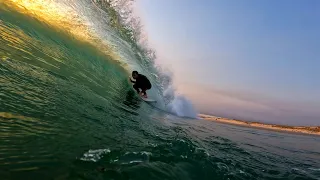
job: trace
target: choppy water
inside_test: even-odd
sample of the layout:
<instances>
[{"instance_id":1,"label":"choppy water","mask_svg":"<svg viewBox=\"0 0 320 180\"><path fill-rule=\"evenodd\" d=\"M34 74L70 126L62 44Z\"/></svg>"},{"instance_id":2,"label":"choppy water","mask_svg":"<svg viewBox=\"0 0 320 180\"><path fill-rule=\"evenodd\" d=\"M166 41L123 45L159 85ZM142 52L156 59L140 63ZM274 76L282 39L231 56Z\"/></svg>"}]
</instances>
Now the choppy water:
<instances>
[{"instance_id":1,"label":"choppy water","mask_svg":"<svg viewBox=\"0 0 320 180\"><path fill-rule=\"evenodd\" d=\"M159 73L150 61L128 36L123 36L124 31L107 22L113 21L111 11L97 10L101 4L90 1L18 1L0 0L0 154L0 179L160 179L196 179L307 179L320 179L320 137L275 132L228 125L201 120L177 117L165 112L165 99L162 95L163 82ZM138 69L151 77L154 88L150 95L157 98L159 103L152 106L140 100L132 89L128 79L129 70L133 68ZM183 115L185 109L176 114Z\"/></svg>"}]
</instances>

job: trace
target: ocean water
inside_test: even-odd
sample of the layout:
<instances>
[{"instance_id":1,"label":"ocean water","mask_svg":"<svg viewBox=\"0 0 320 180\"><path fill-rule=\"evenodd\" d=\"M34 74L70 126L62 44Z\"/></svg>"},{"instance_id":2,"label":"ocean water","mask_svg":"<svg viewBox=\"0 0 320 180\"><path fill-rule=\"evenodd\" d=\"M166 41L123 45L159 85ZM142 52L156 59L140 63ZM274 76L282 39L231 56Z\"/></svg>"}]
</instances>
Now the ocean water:
<instances>
[{"instance_id":1,"label":"ocean water","mask_svg":"<svg viewBox=\"0 0 320 180\"><path fill-rule=\"evenodd\" d=\"M320 180L320 137L285 133L228 125L197 119L191 103L184 97L175 95L170 89L170 77L154 65L152 52L142 47L139 38L139 29L135 28L133 22L125 24L129 17L128 1L113 1L112 7L104 1L0 0L0 179L107 179L132 180L139 179L158 180L170 179L193 180L275 179ZM154 86L149 95L157 99L158 104L149 104L139 99L131 87L127 77L134 68L149 76Z\"/></svg>"}]
</instances>

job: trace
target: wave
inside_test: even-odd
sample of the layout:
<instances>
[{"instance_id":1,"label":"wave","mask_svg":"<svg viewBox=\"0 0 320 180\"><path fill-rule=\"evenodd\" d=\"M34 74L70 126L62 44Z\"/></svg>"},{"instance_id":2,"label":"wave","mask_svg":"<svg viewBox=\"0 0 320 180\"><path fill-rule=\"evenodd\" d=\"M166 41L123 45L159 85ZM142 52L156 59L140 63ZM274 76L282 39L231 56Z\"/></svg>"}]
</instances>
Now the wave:
<instances>
[{"instance_id":1,"label":"wave","mask_svg":"<svg viewBox=\"0 0 320 180\"><path fill-rule=\"evenodd\" d=\"M157 99L159 108L179 116L195 118L197 114L194 109L191 102L181 95L177 95L173 89L172 74L167 72L159 65L155 63L162 60L157 58L156 53L148 44L147 39L144 35L140 18L133 15L134 10L132 6L135 1L125 0L102 0L80 1L34 1L26 0L22 1L14 0L4 2L10 6L14 6L17 10L48 24L53 25L56 29L61 29L79 40L88 42L95 46L100 51L105 54L123 67L128 75L132 70L136 70L149 77L154 87L150 91L150 96ZM52 57L56 56L56 53L51 50L53 55Z\"/></svg>"}]
</instances>

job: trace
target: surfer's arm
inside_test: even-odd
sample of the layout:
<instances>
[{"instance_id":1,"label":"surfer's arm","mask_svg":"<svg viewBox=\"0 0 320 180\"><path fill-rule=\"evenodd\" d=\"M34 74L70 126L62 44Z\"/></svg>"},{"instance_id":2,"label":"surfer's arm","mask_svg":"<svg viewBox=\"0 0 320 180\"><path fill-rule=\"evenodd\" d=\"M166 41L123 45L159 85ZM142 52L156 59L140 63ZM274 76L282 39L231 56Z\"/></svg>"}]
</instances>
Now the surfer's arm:
<instances>
[{"instance_id":1,"label":"surfer's arm","mask_svg":"<svg viewBox=\"0 0 320 180\"><path fill-rule=\"evenodd\" d=\"M136 81L133 81L131 77L129 77L129 78L132 83L136 83Z\"/></svg>"}]
</instances>

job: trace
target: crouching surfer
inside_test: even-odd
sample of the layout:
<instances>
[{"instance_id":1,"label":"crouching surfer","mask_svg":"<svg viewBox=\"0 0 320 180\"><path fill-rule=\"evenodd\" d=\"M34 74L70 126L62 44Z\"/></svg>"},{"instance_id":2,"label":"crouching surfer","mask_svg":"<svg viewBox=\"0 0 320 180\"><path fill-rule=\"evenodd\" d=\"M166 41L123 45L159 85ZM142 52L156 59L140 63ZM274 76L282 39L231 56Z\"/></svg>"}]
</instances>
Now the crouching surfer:
<instances>
[{"instance_id":1,"label":"crouching surfer","mask_svg":"<svg viewBox=\"0 0 320 180\"><path fill-rule=\"evenodd\" d=\"M152 86L150 82L147 77L143 75L138 73L137 71L133 71L132 74L132 78L135 80L133 81L130 77L130 81L135 84L133 86L133 87L141 97L148 98L146 91L150 89L151 89ZM141 92L140 90L141 88Z\"/></svg>"}]
</instances>

